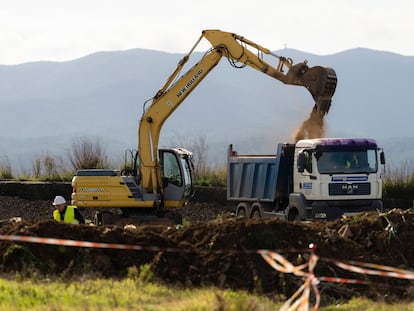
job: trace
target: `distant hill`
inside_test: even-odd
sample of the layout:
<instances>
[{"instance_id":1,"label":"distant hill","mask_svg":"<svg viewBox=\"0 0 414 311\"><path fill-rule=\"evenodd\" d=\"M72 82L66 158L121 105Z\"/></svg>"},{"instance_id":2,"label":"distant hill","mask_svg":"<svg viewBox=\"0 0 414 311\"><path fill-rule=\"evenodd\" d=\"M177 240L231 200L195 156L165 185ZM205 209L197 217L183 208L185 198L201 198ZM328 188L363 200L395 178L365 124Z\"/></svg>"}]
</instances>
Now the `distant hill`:
<instances>
[{"instance_id":1,"label":"distant hill","mask_svg":"<svg viewBox=\"0 0 414 311\"><path fill-rule=\"evenodd\" d=\"M0 135L0 160L9 159L17 169L30 168L34 157L46 152L57 155L67 153L73 139L83 136L99 139L112 157L122 158L126 148L137 148L137 128L145 100L151 98L164 83L183 55L140 49L115 52L99 52L76 60L64 62L36 62L10 66L0 66L0 109L2 128ZM166 122L161 135L162 144L167 146L183 137L191 141L205 136L210 163L224 163L228 144L233 143L236 149L245 152L274 152L277 142L292 141L292 133L310 113L313 103L309 93L303 88L285 85L248 67L241 69L232 68L224 58L219 64ZM414 58L386 52L364 49L354 49L331 55L320 56L289 49L277 50L276 54L292 58L296 63L307 59L310 66L322 65L334 68L338 77L338 83L331 109L326 118L327 136L346 137L359 136L376 138L384 147L388 160L397 165L402 162L411 160L413 155L414 125L411 121L413 113L412 73L414 69ZM198 61L202 54L196 52L192 57L193 62Z\"/></svg>"}]
</instances>

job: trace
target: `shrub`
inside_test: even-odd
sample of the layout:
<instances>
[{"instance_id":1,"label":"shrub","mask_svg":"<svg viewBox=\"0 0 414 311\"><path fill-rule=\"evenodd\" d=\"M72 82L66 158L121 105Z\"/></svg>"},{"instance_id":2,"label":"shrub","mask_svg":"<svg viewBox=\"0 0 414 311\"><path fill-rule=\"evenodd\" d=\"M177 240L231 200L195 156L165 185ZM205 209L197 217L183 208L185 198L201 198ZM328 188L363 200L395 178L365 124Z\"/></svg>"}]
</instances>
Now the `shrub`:
<instances>
[{"instance_id":1,"label":"shrub","mask_svg":"<svg viewBox=\"0 0 414 311\"><path fill-rule=\"evenodd\" d=\"M195 185L212 187L226 187L226 183L227 173L225 166L221 168L209 169L207 170L196 179L195 179L194 183Z\"/></svg>"},{"instance_id":2,"label":"shrub","mask_svg":"<svg viewBox=\"0 0 414 311\"><path fill-rule=\"evenodd\" d=\"M97 169L107 168L111 166L110 160L106 154L104 148L99 140L93 141L86 137L80 137L82 138L75 139L72 144L72 147L69 152L69 159L71 163L74 170L85 169Z\"/></svg>"},{"instance_id":3,"label":"shrub","mask_svg":"<svg viewBox=\"0 0 414 311\"><path fill-rule=\"evenodd\" d=\"M13 177L11 165L9 160L6 158L7 159L2 160L0 164L0 179L12 179L15 177Z\"/></svg>"},{"instance_id":4,"label":"shrub","mask_svg":"<svg viewBox=\"0 0 414 311\"><path fill-rule=\"evenodd\" d=\"M33 174L33 178L37 180L46 181L62 181L61 174L66 171L64 164L64 162L62 158L58 156L53 156L46 152L46 153L40 156L36 157L32 164Z\"/></svg>"},{"instance_id":5,"label":"shrub","mask_svg":"<svg viewBox=\"0 0 414 311\"><path fill-rule=\"evenodd\" d=\"M401 166L397 168L387 167L386 173L384 177L383 190L384 197L392 198L405 199L411 200L414 199L414 171L410 164L405 161Z\"/></svg>"}]
</instances>

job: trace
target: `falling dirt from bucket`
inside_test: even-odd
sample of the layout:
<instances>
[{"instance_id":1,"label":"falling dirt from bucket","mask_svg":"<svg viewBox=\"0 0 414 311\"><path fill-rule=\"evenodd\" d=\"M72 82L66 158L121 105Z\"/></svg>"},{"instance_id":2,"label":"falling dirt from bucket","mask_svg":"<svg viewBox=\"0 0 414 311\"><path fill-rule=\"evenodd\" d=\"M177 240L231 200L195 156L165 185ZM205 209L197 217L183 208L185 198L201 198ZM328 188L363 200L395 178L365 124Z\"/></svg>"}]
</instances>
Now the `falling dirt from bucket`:
<instances>
[{"instance_id":1,"label":"falling dirt from bucket","mask_svg":"<svg viewBox=\"0 0 414 311\"><path fill-rule=\"evenodd\" d=\"M324 127L324 116L317 112L318 111L314 108L311 113L308 119L306 119L296 131L294 135L293 136L295 143L299 140L308 138L310 139L315 138L319 138L323 137L325 132Z\"/></svg>"}]
</instances>

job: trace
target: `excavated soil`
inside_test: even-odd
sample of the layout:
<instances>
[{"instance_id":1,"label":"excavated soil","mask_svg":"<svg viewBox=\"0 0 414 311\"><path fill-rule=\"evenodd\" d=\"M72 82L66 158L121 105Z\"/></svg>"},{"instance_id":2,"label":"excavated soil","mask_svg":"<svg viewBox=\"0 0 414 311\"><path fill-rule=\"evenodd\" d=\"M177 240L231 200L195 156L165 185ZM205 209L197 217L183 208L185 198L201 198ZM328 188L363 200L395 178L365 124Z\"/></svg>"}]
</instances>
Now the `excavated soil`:
<instances>
[{"instance_id":1,"label":"excavated soil","mask_svg":"<svg viewBox=\"0 0 414 311\"><path fill-rule=\"evenodd\" d=\"M72 278L87 275L95 277L121 278L127 276L132 267L139 267L147 263L156 281L172 285L185 287L212 286L244 290L277 298L290 297L303 282L302 278L289 274L280 273L270 267L255 250L262 249L275 250L296 265L306 262L309 257L309 246L312 242L316 247L315 253L320 257L315 269L315 275L363 280L371 284L363 285L321 282L318 286L325 299L348 299L355 296L363 296L376 300L391 302L414 299L413 281L348 272L337 267L332 260L369 262L413 271L414 255L414 213L409 210L393 210L385 214L371 213L331 222L287 222L280 220L253 220L235 219L230 216L228 208L201 204L191 205L182 211L189 224L178 227L152 226L126 227L58 224L52 220L50 202L27 202L23 202L17 198L2 198L0 200L0 212L3 220L15 216L23 217L21 222L3 221L0 226L0 235L12 235L54 238L98 242L127 244L143 246L143 250L128 250L97 248L83 248L8 241L0 241L1 269L4 275L17 272L21 275L32 274Z\"/></svg>"}]
</instances>

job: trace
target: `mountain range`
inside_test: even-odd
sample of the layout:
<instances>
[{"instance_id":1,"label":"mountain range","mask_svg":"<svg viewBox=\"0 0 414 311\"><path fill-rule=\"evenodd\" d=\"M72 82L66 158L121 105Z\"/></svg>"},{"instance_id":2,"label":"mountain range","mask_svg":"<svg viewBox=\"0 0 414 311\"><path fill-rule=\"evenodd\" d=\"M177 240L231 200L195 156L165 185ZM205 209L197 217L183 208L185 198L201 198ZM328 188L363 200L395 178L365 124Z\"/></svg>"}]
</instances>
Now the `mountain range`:
<instances>
[{"instance_id":1,"label":"mountain range","mask_svg":"<svg viewBox=\"0 0 414 311\"><path fill-rule=\"evenodd\" d=\"M74 60L62 62L35 62L16 65L0 65L0 109L2 128L0 135L0 161L10 161L15 170L29 169L34 158L45 153L62 156L68 153L74 140L83 137L100 140L110 157L123 161L124 149L137 147L137 133L144 102L154 96L174 70L178 62L184 55L144 49L134 49L125 51L99 52ZM168 146L177 141L191 142L203 138L208 148L208 162L214 164L225 164L227 147L231 142L241 153L274 153L278 142L292 142L294 132L309 115L314 103L306 88L286 85L249 67L238 69L231 66L224 58L219 64L189 96L166 122L161 133L161 145ZM412 77L414 70L414 56L404 56L389 52L357 48L330 55L321 56L290 49L279 50L273 53L290 58L296 63L307 60L309 66L330 66L336 71L338 82L331 108L325 119L326 137L364 137L375 138L384 149L388 163L395 165L411 163L414 153L414 139ZM204 53L196 52L190 57L193 62L198 61Z\"/></svg>"}]
</instances>

